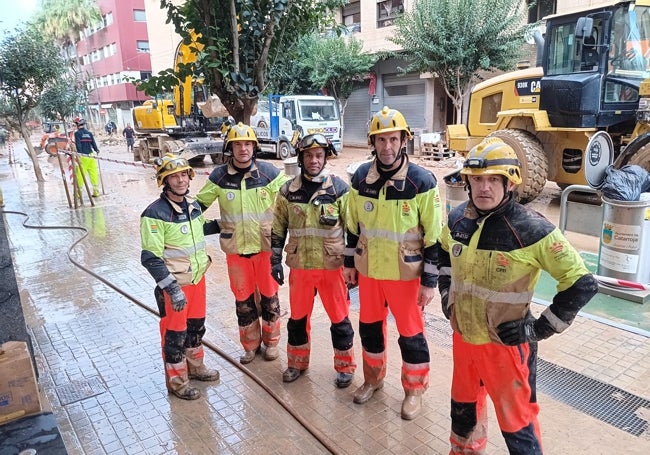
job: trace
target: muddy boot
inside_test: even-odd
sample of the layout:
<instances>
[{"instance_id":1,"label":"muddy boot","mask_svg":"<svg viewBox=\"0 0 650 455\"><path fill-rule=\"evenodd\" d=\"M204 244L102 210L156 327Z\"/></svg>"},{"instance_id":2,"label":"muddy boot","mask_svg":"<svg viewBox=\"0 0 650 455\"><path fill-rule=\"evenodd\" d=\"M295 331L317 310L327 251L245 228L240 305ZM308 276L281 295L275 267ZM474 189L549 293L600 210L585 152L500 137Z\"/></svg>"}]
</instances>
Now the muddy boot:
<instances>
[{"instance_id":1,"label":"muddy boot","mask_svg":"<svg viewBox=\"0 0 650 455\"><path fill-rule=\"evenodd\" d=\"M189 383L187 364L185 360L175 364L169 363L165 363L166 384L169 392L182 399L188 400L192 400L200 398L201 394L198 389L190 386Z\"/></svg>"},{"instance_id":2,"label":"muddy boot","mask_svg":"<svg viewBox=\"0 0 650 455\"><path fill-rule=\"evenodd\" d=\"M186 357L188 368L188 375L189 379L193 379L201 381L215 381L219 380L220 375L218 371L208 369L204 364L204 353L203 346L192 348L187 348L184 352Z\"/></svg>"},{"instance_id":3,"label":"muddy boot","mask_svg":"<svg viewBox=\"0 0 650 455\"><path fill-rule=\"evenodd\" d=\"M407 392L402 404L401 411L401 415L402 419L407 420L411 420L415 418L420 412L422 407L422 394L411 394Z\"/></svg>"}]
</instances>

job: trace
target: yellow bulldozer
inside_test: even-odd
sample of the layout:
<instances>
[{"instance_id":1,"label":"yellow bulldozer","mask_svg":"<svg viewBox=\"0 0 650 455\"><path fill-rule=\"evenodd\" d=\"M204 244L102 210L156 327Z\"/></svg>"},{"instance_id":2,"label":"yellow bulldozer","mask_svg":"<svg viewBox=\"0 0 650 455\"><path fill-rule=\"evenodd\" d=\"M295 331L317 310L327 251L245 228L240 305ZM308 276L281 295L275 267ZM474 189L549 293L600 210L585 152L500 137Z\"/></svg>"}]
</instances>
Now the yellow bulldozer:
<instances>
[{"instance_id":1,"label":"yellow bulldozer","mask_svg":"<svg viewBox=\"0 0 650 455\"><path fill-rule=\"evenodd\" d=\"M547 181L554 181L562 188L572 184L598 186L602 181L606 167L612 163L618 167L627 164L637 164L650 170L650 0L605 2L576 11L546 17L540 66L503 74L477 84L470 95L467 124L447 125L448 147L464 156L471 148L487 136L500 138L513 147L522 163L523 182L519 189L520 202L529 202L539 195Z\"/></svg>"},{"instance_id":2,"label":"yellow bulldozer","mask_svg":"<svg viewBox=\"0 0 650 455\"><path fill-rule=\"evenodd\" d=\"M228 113L217 97L209 95L201 80L188 75L183 82L174 87L173 96L168 99L146 101L132 110L133 125L136 136L136 143L134 149L134 160L145 163L156 157L171 153L185 157L193 164L203 161L208 154L214 164L223 163L223 143L222 137L224 123L227 123ZM176 50L175 57L175 67L195 63L197 56L193 49L201 50L201 44L194 42L187 44L180 42Z\"/></svg>"}]
</instances>

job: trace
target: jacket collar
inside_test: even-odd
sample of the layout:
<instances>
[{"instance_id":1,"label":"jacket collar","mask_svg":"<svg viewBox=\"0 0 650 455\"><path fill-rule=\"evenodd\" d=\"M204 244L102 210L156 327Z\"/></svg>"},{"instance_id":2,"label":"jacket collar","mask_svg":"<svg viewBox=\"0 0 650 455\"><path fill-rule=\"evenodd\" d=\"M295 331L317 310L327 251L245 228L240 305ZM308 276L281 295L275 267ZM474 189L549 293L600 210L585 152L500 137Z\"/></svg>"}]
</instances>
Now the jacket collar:
<instances>
[{"instance_id":1,"label":"jacket collar","mask_svg":"<svg viewBox=\"0 0 650 455\"><path fill-rule=\"evenodd\" d=\"M252 177L255 178L259 178L259 171L254 158L252 164L249 170L244 174L244 178ZM227 167L228 174L234 175L242 172L236 168L232 163L232 160L229 160Z\"/></svg>"},{"instance_id":2,"label":"jacket collar","mask_svg":"<svg viewBox=\"0 0 650 455\"><path fill-rule=\"evenodd\" d=\"M403 160L401 165L393 176L385 182L384 186L394 186L398 191L402 191L404 188L409 165L409 159L407 154L403 154ZM378 167L378 159L375 157L371 165L366 178L367 184L372 184L378 181L381 177Z\"/></svg>"}]
</instances>

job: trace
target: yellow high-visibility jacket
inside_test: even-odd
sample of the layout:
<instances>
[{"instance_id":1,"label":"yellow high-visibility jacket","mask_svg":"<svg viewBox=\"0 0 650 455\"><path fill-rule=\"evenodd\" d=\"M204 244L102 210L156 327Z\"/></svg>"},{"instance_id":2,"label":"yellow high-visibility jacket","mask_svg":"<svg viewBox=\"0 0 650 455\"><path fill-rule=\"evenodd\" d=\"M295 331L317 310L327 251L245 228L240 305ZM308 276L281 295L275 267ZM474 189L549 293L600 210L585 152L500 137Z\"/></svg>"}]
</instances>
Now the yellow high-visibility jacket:
<instances>
[{"instance_id":1,"label":"yellow high-visibility jacket","mask_svg":"<svg viewBox=\"0 0 650 455\"><path fill-rule=\"evenodd\" d=\"M362 164L352 177L347 216L347 246L345 256L345 267L356 267L358 272L371 278L382 280L410 280L421 277L421 285L435 287L437 283L437 272L435 246L442 228L442 209L436 180L432 173L417 165L410 163L407 156L403 154L403 161L399 169L388 179L382 177L377 166L377 160Z\"/></svg>"},{"instance_id":2,"label":"yellow high-visibility jacket","mask_svg":"<svg viewBox=\"0 0 650 455\"><path fill-rule=\"evenodd\" d=\"M337 269L343 265L344 244L344 219L349 188L345 182L336 176L329 175L317 190L312 194L303 185L302 176L299 175L283 185L276 199L272 236L272 248L274 257L280 261L287 234L289 239L284 250L286 254L286 263L290 268L307 269Z\"/></svg>"},{"instance_id":3,"label":"yellow high-visibility jacket","mask_svg":"<svg viewBox=\"0 0 650 455\"><path fill-rule=\"evenodd\" d=\"M253 254L271 250L271 234L275 196L282 185L288 178L284 173L269 163L254 161L252 167L245 173L239 171L229 163L215 168L211 173L208 180L195 198L205 211L217 199L221 216L220 223L220 245L225 254Z\"/></svg>"}]
</instances>

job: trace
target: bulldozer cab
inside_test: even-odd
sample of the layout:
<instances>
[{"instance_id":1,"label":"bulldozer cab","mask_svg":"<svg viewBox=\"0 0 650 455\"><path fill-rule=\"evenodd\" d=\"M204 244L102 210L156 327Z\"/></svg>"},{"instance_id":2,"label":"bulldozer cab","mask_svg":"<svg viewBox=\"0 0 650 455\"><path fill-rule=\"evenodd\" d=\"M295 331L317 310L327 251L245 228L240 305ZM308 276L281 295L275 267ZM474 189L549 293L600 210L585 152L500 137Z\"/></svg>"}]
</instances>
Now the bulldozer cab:
<instances>
[{"instance_id":1,"label":"bulldozer cab","mask_svg":"<svg viewBox=\"0 0 650 455\"><path fill-rule=\"evenodd\" d=\"M543 65L544 75L541 81L541 93L553 94L553 96L541 96L540 109L547 111L551 125L558 127L630 130L630 125L634 124L639 98L639 85L650 73L649 57L650 53L650 0L639 0L635 2L618 2L573 14L554 15L547 17Z\"/></svg>"}]
</instances>

